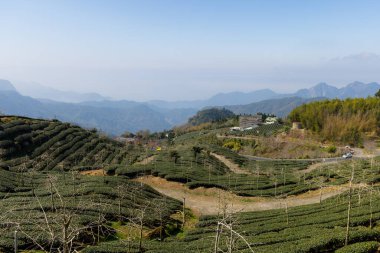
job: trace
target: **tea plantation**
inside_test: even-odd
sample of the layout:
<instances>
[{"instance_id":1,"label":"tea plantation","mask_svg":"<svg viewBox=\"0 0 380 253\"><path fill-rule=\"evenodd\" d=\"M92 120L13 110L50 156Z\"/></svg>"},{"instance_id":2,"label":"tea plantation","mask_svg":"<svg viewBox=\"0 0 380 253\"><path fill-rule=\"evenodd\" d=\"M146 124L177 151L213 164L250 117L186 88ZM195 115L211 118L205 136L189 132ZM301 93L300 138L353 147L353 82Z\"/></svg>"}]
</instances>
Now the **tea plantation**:
<instances>
[{"instance_id":1,"label":"tea plantation","mask_svg":"<svg viewBox=\"0 0 380 253\"><path fill-rule=\"evenodd\" d=\"M299 253L314 252L333 252L340 249L336 252L377 252L380 239L380 227L376 224L380 219L380 202L379 189L375 188L372 193L368 192L362 195L360 201L356 192L353 193L350 225L348 240L349 245L345 247L345 242L347 219L347 211L348 195L344 194L324 201L320 204L311 205L286 209L278 210L260 212L230 213L226 215L202 217L196 228L188 232L183 239L163 243L151 242L146 245L148 252L215 252L215 241L218 221L224 220L236 231L244 237L254 252L295 252ZM226 252L233 241L233 252L251 252L245 242L234 233L231 237L230 229L220 229L219 248L218 252ZM95 247L88 248L85 252L126 252L122 241L101 244Z\"/></svg>"},{"instance_id":2,"label":"tea plantation","mask_svg":"<svg viewBox=\"0 0 380 253\"><path fill-rule=\"evenodd\" d=\"M294 195L317 189L321 187L344 184L348 182L351 171L353 166L357 167L354 183L377 183L380 179L380 174L379 159L374 159L371 167L371 161L367 160L359 160L354 162L348 161L343 162L339 165L333 164L327 164L314 171L307 172L303 172L312 163L307 161L285 160L261 161L250 161L243 157L228 149L212 145L205 145L201 146L202 150L195 155L192 145L176 146L177 157L178 156L176 163L169 150L168 152L163 151L156 155L156 158L153 163L146 165L117 166L116 170L116 174L126 176L133 178L145 175L152 175L161 177L170 181L174 181L184 183L190 188L205 187L215 187L233 192L238 195L245 196L278 197L284 197L288 195ZM234 173L225 164L214 157L212 153L220 154L237 164L242 165L239 167L248 173L240 174Z\"/></svg>"},{"instance_id":3,"label":"tea plantation","mask_svg":"<svg viewBox=\"0 0 380 253\"><path fill-rule=\"evenodd\" d=\"M14 171L26 170L32 168L39 171L57 169L69 170L73 167L88 166L101 166L107 164L125 164L132 163L137 159L136 155L140 154L140 150L128 150L119 143L111 140L105 137L101 137L94 131L87 131L75 125L53 121L40 120L15 117L8 117L2 116L0 119L0 157L2 160L0 167L9 168Z\"/></svg>"},{"instance_id":4,"label":"tea plantation","mask_svg":"<svg viewBox=\"0 0 380 253\"><path fill-rule=\"evenodd\" d=\"M119 163L128 163L135 159L136 154L125 149L122 145L94 133L69 124L22 118L2 117L1 122L0 140L1 150L0 185L0 251L10 252L13 247L15 231L19 231L17 235L19 249L41 249L45 251L65 251L65 245L70 248L70 252L101 241L116 238L117 230L113 228L112 222L119 222L129 224L134 223L139 224L145 228L153 229L161 226L171 221L170 215L181 209L181 203L161 195L149 187L132 182L123 177L101 177L80 175L79 171L85 169L100 168L106 164ZM156 208L159 202L160 210ZM136 217L141 217L137 223Z\"/></svg>"},{"instance_id":5,"label":"tea plantation","mask_svg":"<svg viewBox=\"0 0 380 253\"><path fill-rule=\"evenodd\" d=\"M14 252L15 237L20 252L32 252L37 249L46 252L102 252L106 253L149 252L270 252L377 252L380 240L380 197L378 185L380 181L380 159L353 160L332 164L326 163L310 171L311 162L300 160L251 161L233 151L218 144L214 137L219 130L198 131L177 136L173 142L163 146L160 151L150 151L141 144L125 145L105 137L93 130L86 130L69 123L0 115L0 252ZM195 217L190 210L184 210L181 202L162 195L150 187L130 180L144 175L152 175L183 183L191 189L201 187L223 189L237 195L276 198L283 203L283 208L269 211L231 213L228 205L218 210L220 215ZM285 197L332 186L346 186L354 173L352 195L345 191L339 195L316 204L288 208ZM234 170L226 161L220 160L218 154L237 166L239 170ZM151 155L153 156L148 164L136 163ZM83 171L102 171L103 174L86 175Z\"/></svg>"}]
</instances>

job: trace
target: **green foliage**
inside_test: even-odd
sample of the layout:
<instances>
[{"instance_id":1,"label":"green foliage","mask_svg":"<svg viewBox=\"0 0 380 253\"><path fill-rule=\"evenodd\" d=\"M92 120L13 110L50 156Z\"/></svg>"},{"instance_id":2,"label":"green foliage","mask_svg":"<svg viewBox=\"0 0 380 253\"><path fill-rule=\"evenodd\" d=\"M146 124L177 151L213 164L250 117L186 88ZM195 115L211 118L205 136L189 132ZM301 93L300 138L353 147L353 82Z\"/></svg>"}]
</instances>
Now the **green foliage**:
<instances>
[{"instance_id":1,"label":"green foliage","mask_svg":"<svg viewBox=\"0 0 380 253\"><path fill-rule=\"evenodd\" d=\"M327 152L330 153L336 153L337 149L336 146L332 145L333 146L328 146L327 148Z\"/></svg>"},{"instance_id":2,"label":"green foliage","mask_svg":"<svg viewBox=\"0 0 380 253\"><path fill-rule=\"evenodd\" d=\"M174 160L174 163L178 163L177 162L180 157L179 153L175 150L170 151L170 155L169 153L170 158Z\"/></svg>"},{"instance_id":3,"label":"green foliage","mask_svg":"<svg viewBox=\"0 0 380 253\"><path fill-rule=\"evenodd\" d=\"M218 122L226 120L226 119L234 117L235 115L234 113L224 108L223 109L211 108L212 109L207 109L199 111L196 115L189 119L188 123L194 126L209 122Z\"/></svg>"},{"instance_id":4,"label":"green foliage","mask_svg":"<svg viewBox=\"0 0 380 253\"><path fill-rule=\"evenodd\" d=\"M375 94L375 97L380 98L380 90L376 92L378 93Z\"/></svg>"},{"instance_id":5,"label":"green foliage","mask_svg":"<svg viewBox=\"0 0 380 253\"><path fill-rule=\"evenodd\" d=\"M348 195L344 194L324 201L320 204L315 204L291 208L288 208L287 213L283 209L252 212L236 213L232 215L234 221L233 228L247 240L256 253L280 253L284 252L293 253L328 252L365 252L373 252L380 239L380 231L367 227L371 216L369 211L370 205L368 193L362 195L362 200L359 206L356 191L352 200L352 216L350 227L349 246L344 247L347 212ZM163 242L150 241L145 244L145 252L154 253L160 252L173 253L197 252L204 253L213 252L215 241L216 223L223 218L219 216L202 216L195 230L189 230L182 240L171 239ZM88 251L91 252L118 252L126 242L114 241L94 247L102 251ZM380 221L380 200L378 195L372 200L372 222ZM220 237L220 249L226 251L229 240L230 231L222 231ZM234 244L236 248L234 252L250 252L242 240L235 238ZM104 248L108 246L108 251Z\"/></svg>"},{"instance_id":6,"label":"green foliage","mask_svg":"<svg viewBox=\"0 0 380 253\"><path fill-rule=\"evenodd\" d=\"M104 137L100 137L95 131L88 131L73 125L52 121L39 120L2 116L0 120L0 156L2 159L0 165L6 166L10 166L12 170L27 169L47 170L58 169L63 169L68 170L72 167L79 166L100 166L123 163L129 164L134 162L141 153L141 148L125 149L123 145Z\"/></svg>"},{"instance_id":7,"label":"green foliage","mask_svg":"<svg viewBox=\"0 0 380 253\"><path fill-rule=\"evenodd\" d=\"M194 159L196 159L198 155L199 154L200 154L203 148L198 146L193 146L192 149L194 157Z\"/></svg>"},{"instance_id":8,"label":"green foliage","mask_svg":"<svg viewBox=\"0 0 380 253\"><path fill-rule=\"evenodd\" d=\"M342 248L335 251L335 253L377 253L380 245L380 243L376 241L370 241L368 242L361 242L350 245L347 246Z\"/></svg>"},{"instance_id":9,"label":"green foliage","mask_svg":"<svg viewBox=\"0 0 380 253\"><path fill-rule=\"evenodd\" d=\"M12 247L14 229L10 226L4 226L4 223L11 222L19 224L19 249L30 249L32 245L37 243L46 246L53 242L58 247L62 242L62 226L61 219L66 216L71 217L70 228L87 227L89 229L79 230L75 237L74 244L75 249L82 248L81 244L93 244L95 239L93 236L98 235L98 228L101 240L114 236L116 232L107 224L112 221L128 221L133 219L141 210L145 210L144 226L154 228L159 224L159 213L165 221L177 210L180 209L180 202L165 198L149 187L128 180L122 177L106 177L84 176L77 173L70 173L64 172L47 174L40 172L13 172L0 169L0 211L2 215L0 222L0 248L4 248L9 253ZM159 200L164 203L159 211L156 206ZM51 229L56 236L51 239ZM51 225L50 228L46 223L45 217Z\"/></svg>"},{"instance_id":10,"label":"green foliage","mask_svg":"<svg viewBox=\"0 0 380 253\"><path fill-rule=\"evenodd\" d=\"M74 245L82 252L139 252L138 242L132 239L118 238L114 227L107 223L98 224L99 217L104 217L113 224L117 221L121 224L126 224L138 216L142 206L147 206L144 227L148 229L169 228L173 213L182 207L178 201L165 198L149 187L131 181L128 179L149 174L186 184L189 188L206 187L216 187L243 196L271 196L282 197L301 193L320 188L321 182L324 186L346 184L353 165L355 169L355 184L380 182L380 157L373 160L346 161L338 164L327 164L311 172L303 171L310 165L310 161L294 160L252 161L223 146L216 136L219 130L205 130L187 133L175 138L173 147L157 152L154 163L143 165L134 163L147 155L145 150L137 146L128 148L92 132L67 124L56 122L0 117L0 149L3 155L0 165L0 210L2 221L18 221L25 231L38 237L39 243L48 243L47 229L41 230L45 223L42 208L46 211L48 219L57 218L61 211L62 202L74 213L73 224L81 227L93 223L95 233L100 227L108 233L100 233L100 243L86 232L78 235ZM288 209L289 224L284 209L235 214L237 222L233 228L244 236L256 252L293 252L302 253L341 250L354 250L365 248L371 250L374 246L372 241L380 241L380 231L368 228L372 210L372 224L380 223L380 200L378 194L374 194L370 204L368 189L355 189L352 200L351 230L348 247L343 248L347 213L347 197L345 193L317 204L298 207ZM144 239L144 252L174 252L212 252L214 244L216 223L222 217L214 216L201 217L195 229L187 231L181 238L169 237L161 241ZM0 250L6 252L11 251L13 240L12 228L0 226ZM249 174L234 174L225 164L216 158L214 154L221 155L246 170ZM77 171L104 168L108 177L79 175ZM33 248L33 243L25 236L20 236L20 249ZM248 252L247 246L238 239L235 245L243 252ZM52 194L49 184L52 177L56 188ZM159 208L156 201L166 201L166 208ZM159 213L163 215L164 223L160 225ZM227 239L221 238L222 245L227 245ZM62 229L58 226L53 228L60 233ZM52 204L51 196L56 202ZM57 239L58 246L62 243Z\"/></svg>"},{"instance_id":11,"label":"green foliage","mask_svg":"<svg viewBox=\"0 0 380 253\"><path fill-rule=\"evenodd\" d=\"M294 121L301 122L304 127L320 134L322 138L334 141L338 141L355 145L359 145L362 141L363 134L380 134L380 101L378 98L370 97L368 98L360 98L341 100L336 99L332 100L325 100L303 105L293 110L289 115L289 120Z\"/></svg>"},{"instance_id":12,"label":"green foliage","mask_svg":"<svg viewBox=\"0 0 380 253\"><path fill-rule=\"evenodd\" d=\"M240 141L235 139L231 139L233 140L226 140L223 145L223 147L229 148L230 149L236 152L240 151L240 150L242 146Z\"/></svg>"}]
</instances>

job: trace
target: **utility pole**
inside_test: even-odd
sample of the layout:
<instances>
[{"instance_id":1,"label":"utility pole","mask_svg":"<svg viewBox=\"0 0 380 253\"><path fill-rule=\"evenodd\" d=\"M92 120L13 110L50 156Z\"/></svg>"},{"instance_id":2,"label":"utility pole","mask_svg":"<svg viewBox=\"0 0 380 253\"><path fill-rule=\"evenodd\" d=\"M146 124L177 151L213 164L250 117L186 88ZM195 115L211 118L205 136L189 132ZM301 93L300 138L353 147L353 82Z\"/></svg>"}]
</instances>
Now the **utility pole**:
<instances>
[{"instance_id":1,"label":"utility pole","mask_svg":"<svg viewBox=\"0 0 380 253\"><path fill-rule=\"evenodd\" d=\"M14 253L18 253L18 239L17 237L18 231L17 228L14 232Z\"/></svg>"},{"instance_id":2,"label":"utility pole","mask_svg":"<svg viewBox=\"0 0 380 253\"><path fill-rule=\"evenodd\" d=\"M182 226L184 230L185 222L185 203L186 199L184 197L183 199L183 207L182 216L183 214L182 219Z\"/></svg>"}]
</instances>

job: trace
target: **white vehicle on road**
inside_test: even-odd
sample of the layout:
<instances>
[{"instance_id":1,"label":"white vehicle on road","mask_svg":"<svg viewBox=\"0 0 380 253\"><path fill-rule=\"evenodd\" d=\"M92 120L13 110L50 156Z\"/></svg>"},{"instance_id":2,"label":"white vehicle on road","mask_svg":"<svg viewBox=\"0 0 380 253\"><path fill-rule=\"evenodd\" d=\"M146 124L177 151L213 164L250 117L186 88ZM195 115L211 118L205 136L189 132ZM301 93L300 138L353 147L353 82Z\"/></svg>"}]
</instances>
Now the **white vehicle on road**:
<instances>
[{"instance_id":1,"label":"white vehicle on road","mask_svg":"<svg viewBox=\"0 0 380 253\"><path fill-rule=\"evenodd\" d=\"M346 159L352 158L353 157L352 153L349 152L349 153L344 154L342 157Z\"/></svg>"}]
</instances>

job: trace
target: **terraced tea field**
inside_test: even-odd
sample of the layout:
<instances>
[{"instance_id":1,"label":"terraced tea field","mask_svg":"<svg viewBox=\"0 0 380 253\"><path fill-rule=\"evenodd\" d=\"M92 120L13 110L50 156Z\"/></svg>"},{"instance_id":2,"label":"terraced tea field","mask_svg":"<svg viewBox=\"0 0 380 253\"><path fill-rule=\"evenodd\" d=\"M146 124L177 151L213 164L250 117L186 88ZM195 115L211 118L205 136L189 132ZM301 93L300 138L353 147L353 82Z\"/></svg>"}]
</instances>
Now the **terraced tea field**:
<instances>
[{"instance_id":1,"label":"terraced tea field","mask_svg":"<svg viewBox=\"0 0 380 253\"><path fill-rule=\"evenodd\" d=\"M341 252L376 252L380 238L380 231L377 224L380 219L380 197L377 185L380 180L380 158L327 163L312 167L309 161L289 160L252 161L226 148L221 147L209 133L215 134L216 130L186 134L177 138L173 144L163 147L161 151L149 152L141 145L123 145L99 134L67 123L17 117L1 116L0 128L0 251L12 252L16 230L19 250L42 250L48 252L153 252L276 252L332 252L337 249ZM170 198L145 185L148 181L141 180L142 175L174 185L166 190L175 191L180 182L182 191L214 194L225 193L224 195L211 196L209 207L213 209L212 215L194 216L196 210L184 209L181 197ZM351 203L348 241L349 245L345 247L348 203ZM255 203L259 205L273 204L272 208L247 208ZM354 174L351 198L348 197L348 183ZM306 201L312 194L313 202ZM189 197L187 207L192 207ZM330 189L342 189L331 193ZM273 210L250 212L265 209Z\"/></svg>"},{"instance_id":2,"label":"terraced tea field","mask_svg":"<svg viewBox=\"0 0 380 253\"><path fill-rule=\"evenodd\" d=\"M360 200L357 192L353 192L349 235L348 240L350 245L345 247L347 216L347 208L348 198L347 193L324 201L320 204L298 207L276 210L259 212L229 213L228 209L216 216L205 216L201 218L196 228L187 232L183 240L169 241L165 243L151 242L146 245L146 252L215 252L217 229L218 221L227 224L235 231L245 239L243 240L237 234L233 233L226 227L219 227L219 237L217 245L218 249L216 252L226 252L232 244L233 252L252 252L249 247L255 252L295 252L299 253L314 252L332 252L337 249L341 252L376 252L379 246L380 230L377 223L380 219L380 203L379 188L362 193ZM87 248L85 252L124 252L122 241L102 244L98 247ZM355 248L363 250L352 251Z\"/></svg>"},{"instance_id":3,"label":"terraced tea field","mask_svg":"<svg viewBox=\"0 0 380 253\"><path fill-rule=\"evenodd\" d=\"M87 131L77 126L66 123L55 121L38 120L34 119L8 117L2 116L0 127L0 156L2 161L0 167L9 168L14 171L18 171L32 168L35 170L47 170L58 169L69 170L75 167L88 166L86 167L114 164L133 164L141 153L141 150L128 150L120 144L105 137L101 137L94 131Z\"/></svg>"},{"instance_id":4,"label":"terraced tea field","mask_svg":"<svg viewBox=\"0 0 380 253\"><path fill-rule=\"evenodd\" d=\"M143 213L144 217L142 222L144 227L152 229L159 227L163 220L170 222L170 216L181 208L180 202L162 196L151 188L144 185L132 182L123 177L102 177L86 176L79 174L80 170L98 168L115 162L129 164L131 158L135 159L135 154L127 150L121 145L106 138L99 137L96 133L67 124L38 120L2 117L0 136L1 155L0 182L0 251L10 252L13 247L14 239L14 231L18 231L18 248L23 249L42 249L46 251L53 251L64 250L64 246L70 247L70 251L83 248L83 244L93 244L103 240L115 238L117 232L112 226L112 222L137 222L136 218ZM161 209L155 208L159 204Z\"/></svg>"}]
</instances>

